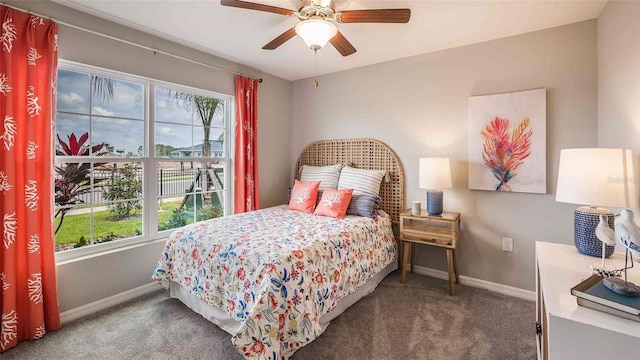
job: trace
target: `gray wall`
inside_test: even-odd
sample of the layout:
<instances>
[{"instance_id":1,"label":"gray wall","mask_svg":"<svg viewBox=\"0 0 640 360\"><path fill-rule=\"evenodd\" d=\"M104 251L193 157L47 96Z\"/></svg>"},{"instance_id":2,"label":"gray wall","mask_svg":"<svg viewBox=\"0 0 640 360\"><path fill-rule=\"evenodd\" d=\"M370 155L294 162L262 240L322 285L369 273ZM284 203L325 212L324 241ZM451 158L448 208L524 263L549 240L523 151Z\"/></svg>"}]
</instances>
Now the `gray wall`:
<instances>
[{"instance_id":1,"label":"gray wall","mask_svg":"<svg viewBox=\"0 0 640 360\"><path fill-rule=\"evenodd\" d=\"M618 1L609 1L598 19L598 143L599 147L627 148L632 150L634 155L635 178L639 180L640 167L640 2Z\"/></svg>"},{"instance_id":2,"label":"gray wall","mask_svg":"<svg viewBox=\"0 0 640 360\"><path fill-rule=\"evenodd\" d=\"M291 83L287 81L156 37L49 2L7 0L6 3L71 23L169 52L264 79L259 86L258 111L259 115L258 136L260 200L263 207L284 203L287 199L287 189L289 185L291 148L288 140L291 136L290 106L291 92ZM227 94L235 95L234 75L188 63L76 30L60 25L59 46L59 57L63 59ZM150 276L163 248L163 241L57 264L60 308L64 311L96 301L140 286L151 282Z\"/></svg>"},{"instance_id":3,"label":"gray wall","mask_svg":"<svg viewBox=\"0 0 640 360\"><path fill-rule=\"evenodd\" d=\"M594 147L597 143L597 34L596 20L575 24L331 74L319 77L320 87L315 89L311 78L293 82L292 101L292 165L302 149L310 142L322 139L372 137L385 142L397 152L403 163L406 174L406 201L425 200L425 191L418 189L418 158L426 156L449 156L452 160L453 188L444 191L445 210L461 212L463 233L459 247L460 274L534 291L534 241L544 241L573 244L573 205L554 202L554 197L560 149L571 147ZM469 191L467 184L467 100L468 96L510 92L536 88L547 88L547 195ZM418 265L445 270L446 258L442 249L418 245L416 261ZM501 251L501 237L513 237L514 253Z\"/></svg>"}]
</instances>

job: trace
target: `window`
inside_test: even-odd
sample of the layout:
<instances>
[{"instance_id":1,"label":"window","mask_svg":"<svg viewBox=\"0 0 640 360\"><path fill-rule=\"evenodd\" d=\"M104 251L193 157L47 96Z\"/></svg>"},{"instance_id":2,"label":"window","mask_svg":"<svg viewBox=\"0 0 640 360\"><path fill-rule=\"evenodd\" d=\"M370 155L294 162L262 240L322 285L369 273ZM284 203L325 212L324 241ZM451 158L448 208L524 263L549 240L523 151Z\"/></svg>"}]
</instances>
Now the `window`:
<instances>
[{"instance_id":1,"label":"window","mask_svg":"<svg viewBox=\"0 0 640 360\"><path fill-rule=\"evenodd\" d=\"M172 229L191 223L229 214L232 202L229 194L231 161L230 120L232 97L206 91L189 88L63 61L59 67L57 87L55 188L55 240L59 258L68 258L159 238Z\"/></svg>"}]
</instances>

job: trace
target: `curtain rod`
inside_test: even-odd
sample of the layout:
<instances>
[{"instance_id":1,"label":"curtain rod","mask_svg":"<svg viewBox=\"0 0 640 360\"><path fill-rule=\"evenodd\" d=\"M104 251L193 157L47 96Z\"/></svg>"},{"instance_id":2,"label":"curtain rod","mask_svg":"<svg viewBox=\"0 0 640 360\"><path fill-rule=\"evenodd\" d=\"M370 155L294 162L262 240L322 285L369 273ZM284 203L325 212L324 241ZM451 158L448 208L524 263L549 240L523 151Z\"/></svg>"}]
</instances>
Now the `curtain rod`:
<instances>
[{"instance_id":1,"label":"curtain rod","mask_svg":"<svg viewBox=\"0 0 640 360\"><path fill-rule=\"evenodd\" d=\"M264 79L245 75L241 73L216 66L171 53L157 49L141 44L113 36L93 30L76 25L28 10L4 3L0 1L0 5L30 14L36 16L47 19L61 25L89 33L109 39L153 52L155 54L160 54L191 63L217 70L233 74L247 77L262 83Z\"/></svg>"}]
</instances>

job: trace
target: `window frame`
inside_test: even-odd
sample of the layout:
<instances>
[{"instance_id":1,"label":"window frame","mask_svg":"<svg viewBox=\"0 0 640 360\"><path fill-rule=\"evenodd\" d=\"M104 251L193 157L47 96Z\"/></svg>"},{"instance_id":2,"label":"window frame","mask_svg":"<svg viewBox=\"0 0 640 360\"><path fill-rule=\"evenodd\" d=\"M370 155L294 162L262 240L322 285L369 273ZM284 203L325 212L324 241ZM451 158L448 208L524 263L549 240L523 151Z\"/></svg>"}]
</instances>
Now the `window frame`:
<instances>
[{"instance_id":1,"label":"window frame","mask_svg":"<svg viewBox=\"0 0 640 360\"><path fill-rule=\"evenodd\" d=\"M155 79L61 59L57 69L77 72L85 74L103 76L118 80L133 82L143 84L144 93L144 151L142 156L102 157L91 156L85 157L54 156L56 162L80 162L79 158L89 161L101 161L129 163L137 162L142 163L143 169L142 212L142 235L96 244L89 245L78 248L55 252L56 262L60 263L80 258L103 255L119 250L165 240L174 229L158 231L158 195L159 178L156 174L160 162L208 161L224 163L224 208L225 216L233 213L234 183L233 178L235 141L234 96ZM155 156L155 93L157 87L167 89L181 91L209 97L214 97L223 101L224 105L224 111L223 115L225 123L224 131L225 141L224 145L225 157L185 157L175 158ZM56 141L54 131L53 136Z\"/></svg>"}]
</instances>

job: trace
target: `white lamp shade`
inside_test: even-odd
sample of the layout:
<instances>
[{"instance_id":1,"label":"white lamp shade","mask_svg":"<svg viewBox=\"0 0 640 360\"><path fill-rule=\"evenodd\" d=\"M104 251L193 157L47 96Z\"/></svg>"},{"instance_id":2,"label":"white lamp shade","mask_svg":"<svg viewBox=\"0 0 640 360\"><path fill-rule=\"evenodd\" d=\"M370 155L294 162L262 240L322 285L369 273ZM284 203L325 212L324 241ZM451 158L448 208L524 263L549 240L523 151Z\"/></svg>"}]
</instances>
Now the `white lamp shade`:
<instances>
[{"instance_id":1,"label":"white lamp shade","mask_svg":"<svg viewBox=\"0 0 640 360\"><path fill-rule=\"evenodd\" d=\"M315 19L311 19L302 21L296 25L295 30L297 34L301 37L310 48L317 49L324 47L329 40L337 34L337 29L335 25L327 20Z\"/></svg>"},{"instance_id":2,"label":"white lamp shade","mask_svg":"<svg viewBox=\"0 0 640 360\"><path fill-rule=\"evenodd\" d=\"M448 157L431 157L427 158L419 158L419 187L422 189L443 189L452 187L451 173L450 166L450 161Z\"/></svg>"},{"instance_id":3,"label":"white lamp shade","mask_svg":"<svg viewBox=\"0 0 640 360\"><path fill-rule=\"evenodd\" d=\"M635 208L637 203L632 155L631 150L618 149L587 148L589 149L561 149L556 196L556 201L584 205L608 207Z\"/></svg>"}]
</instances>

